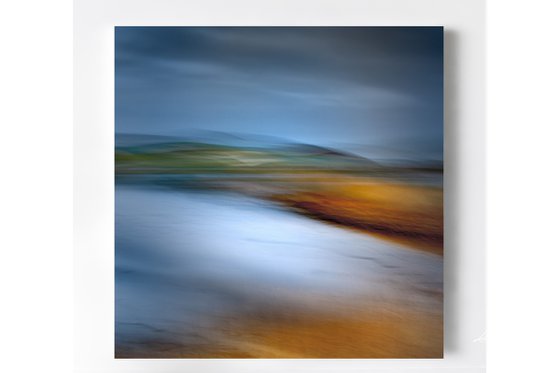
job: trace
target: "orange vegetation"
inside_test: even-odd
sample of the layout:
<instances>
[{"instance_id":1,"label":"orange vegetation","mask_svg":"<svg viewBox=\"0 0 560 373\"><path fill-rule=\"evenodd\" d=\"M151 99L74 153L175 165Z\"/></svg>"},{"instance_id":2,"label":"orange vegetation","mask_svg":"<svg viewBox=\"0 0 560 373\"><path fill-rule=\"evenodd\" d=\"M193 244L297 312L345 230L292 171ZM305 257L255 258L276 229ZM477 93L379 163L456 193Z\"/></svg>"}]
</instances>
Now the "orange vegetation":
<instances>
[{"instance_id":1,"label":"orange vegetation","mask_svg":"<svg viewBox=\"0 0 560 373\"><path fill-rule=\"evenodd\" d=\"M355 180L351 181L325 184L311 190L303 190L290 193L273 195L272 199L289 206L309 216L374 233L382 234L388 237L405 239L417 243L418 247L442 254L443 248L443 192L441 188L380 182L362 181Z\"/></svg>"}]
</instances>

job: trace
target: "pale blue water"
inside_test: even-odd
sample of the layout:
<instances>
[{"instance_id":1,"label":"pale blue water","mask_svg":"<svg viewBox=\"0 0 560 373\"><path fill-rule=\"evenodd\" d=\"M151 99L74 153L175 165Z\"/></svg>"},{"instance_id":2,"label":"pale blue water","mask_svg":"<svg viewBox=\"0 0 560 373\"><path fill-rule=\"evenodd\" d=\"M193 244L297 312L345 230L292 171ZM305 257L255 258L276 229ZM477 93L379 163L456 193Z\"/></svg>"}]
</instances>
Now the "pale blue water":
<instances>
[{"instance_id":1,"label":"pale blue water","mask_svg":"<svg viewBox=\"0 0 560 373\"><path fill-rule=\"evenodd\" d=\"M281 307L291 312L349 308L360 299L407 301L417 307L441 307L441 299L432 295L442 291L442 257L404 247L375 237L331 225L292 213L272 204L233 194L188 191L163 187L131 184L116 186L116 345L137 347L154 340L180 344L211 344L220 339L221 327L235 314L267 307Z\"/></svg>"}]
</instances>

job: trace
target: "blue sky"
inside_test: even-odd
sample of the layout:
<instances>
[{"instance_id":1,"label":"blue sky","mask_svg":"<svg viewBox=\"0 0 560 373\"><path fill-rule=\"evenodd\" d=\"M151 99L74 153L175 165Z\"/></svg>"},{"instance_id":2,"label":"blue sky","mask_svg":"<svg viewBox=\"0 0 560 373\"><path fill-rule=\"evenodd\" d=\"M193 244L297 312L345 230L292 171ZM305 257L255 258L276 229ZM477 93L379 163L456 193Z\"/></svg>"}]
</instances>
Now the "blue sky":
<instances>
[{"instance_id":1,"label":"blue sky","mask_svg":"<svg viewBox=\"0 0 560 373\"><path fill-rule=\"evenodd\" d=\"M359 152L383 153L413 159L443 159L443 29L438 27L116 27L116 132L125 133L187 136L196 130L204 130L272 136L300 142L338 147Z\"/></svg>"}]
</instances>

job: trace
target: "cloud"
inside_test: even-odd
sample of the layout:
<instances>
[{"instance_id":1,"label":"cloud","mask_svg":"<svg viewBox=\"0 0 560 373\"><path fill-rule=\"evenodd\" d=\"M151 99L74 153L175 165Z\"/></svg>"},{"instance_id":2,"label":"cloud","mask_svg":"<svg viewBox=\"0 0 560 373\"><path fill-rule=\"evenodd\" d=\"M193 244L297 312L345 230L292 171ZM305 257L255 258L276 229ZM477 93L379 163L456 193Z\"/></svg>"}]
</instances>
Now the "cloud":
<instances>
[{"instance_id":1,"label":"cloud","mask_svg":"<svg viewBox=\"0 0 560 373\"><path fill-rule=\"evenodd\" d=\"M443 37L441 28L311 27L208 27L118 27L116 33L116 66L117 126L120 131L171 134L194 128L204 128L236 132L256 131L266 135L284 136L299 140L323 142L343 137L346 141L369 142L403 137L402 145L410 148L410 138L430 136L435 151L441 148L442 134Z\"/></svg>"}]
</instances>

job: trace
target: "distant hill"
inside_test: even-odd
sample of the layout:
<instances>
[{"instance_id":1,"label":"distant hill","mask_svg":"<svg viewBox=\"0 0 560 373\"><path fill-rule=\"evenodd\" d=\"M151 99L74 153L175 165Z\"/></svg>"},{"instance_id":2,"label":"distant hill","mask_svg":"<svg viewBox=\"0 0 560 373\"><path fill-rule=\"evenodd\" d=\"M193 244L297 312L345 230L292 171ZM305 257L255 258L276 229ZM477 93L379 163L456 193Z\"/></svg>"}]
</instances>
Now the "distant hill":
<instances>
[{"instance_id":1,"label":"distant hill","mask_svg":"<svg viewBox=\"0 0 560 373\"><path fill-rule=\"evenodd\" d=\"M141 146L153 144L157 144L177 142L181 142L186 140L185 138L170 136L143 134L115 133L115 147L124 147Z\"/></svg>"},{"instance_id":2,"label":"distant hill","mask_svg":"<svg viewBox=\"0 0 560 373\"><path fill-rule=\"evenodd\" d=\"M265 136L233 134L211 131L198 131L187 137L140 134L117 133L115 139L117 158L117 165L121 171L148 168L154 170L161 169L186 171L202 168L218 171L236 172L247 171L247 168L255 169L320 169L341 172L366 172L375 170L387 172L389 168L396 169L410 168L436 171L443 169L443 161L426 159L384 158L374 161L369 157L362 156L363 151L357 154L351 151L310 144L298 143L283 139ZM388 155L386 151L380 154Z\"/></svg>"}]
</instances>

